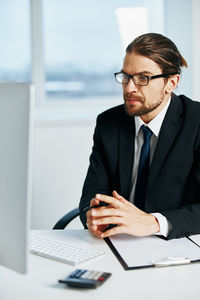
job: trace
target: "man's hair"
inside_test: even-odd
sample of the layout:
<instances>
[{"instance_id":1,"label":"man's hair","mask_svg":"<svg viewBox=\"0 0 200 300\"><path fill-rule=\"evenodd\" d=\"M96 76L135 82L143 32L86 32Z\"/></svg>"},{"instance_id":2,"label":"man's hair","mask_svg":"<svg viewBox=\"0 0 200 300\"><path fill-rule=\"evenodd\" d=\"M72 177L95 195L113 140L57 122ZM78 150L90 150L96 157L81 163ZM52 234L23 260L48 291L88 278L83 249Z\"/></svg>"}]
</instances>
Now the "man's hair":
<instances>
[{"instance_id":1,"label":"man's hair","mask_svg":"<svg viewBox=\"0 0 200 300\"><path fill-rule=\"evenodd\" d=\"M151 59L159 65L163 73L176 73L181 74L181 67L187 67L187 62L182 56L174 43L168 38L160 34L154 33L148 33L140 36L136 38L130 43L126 49L126 54L130 53L135 52L140 55L142 55Z\"/></svg>"}]
</instances>

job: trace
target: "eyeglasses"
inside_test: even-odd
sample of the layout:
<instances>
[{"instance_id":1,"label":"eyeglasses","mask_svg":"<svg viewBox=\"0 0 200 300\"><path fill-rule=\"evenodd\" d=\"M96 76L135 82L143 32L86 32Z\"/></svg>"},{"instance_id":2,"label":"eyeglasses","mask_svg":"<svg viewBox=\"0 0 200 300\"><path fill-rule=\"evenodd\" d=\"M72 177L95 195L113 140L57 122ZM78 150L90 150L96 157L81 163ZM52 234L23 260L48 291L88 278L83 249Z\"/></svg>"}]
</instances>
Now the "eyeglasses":
<instances>
[{"instance_id":1,"label":"eyeglasses","mask_svg":"<svg viewBox=\"0 0 200 300\"><path fill-rule=\"evenodd\" d=\"M168 76L177 74L177 72L175 73L165 73L157 75L151 76L149 76L141 74L129 75L123 72L116 72L118 73L114 73L115 78L118 83L123 84L128 84L130 79L132 79L135 85L141 86L145 86L148 85L150 80L163 77L168 77Z\"/></svg>"}]
</instances>

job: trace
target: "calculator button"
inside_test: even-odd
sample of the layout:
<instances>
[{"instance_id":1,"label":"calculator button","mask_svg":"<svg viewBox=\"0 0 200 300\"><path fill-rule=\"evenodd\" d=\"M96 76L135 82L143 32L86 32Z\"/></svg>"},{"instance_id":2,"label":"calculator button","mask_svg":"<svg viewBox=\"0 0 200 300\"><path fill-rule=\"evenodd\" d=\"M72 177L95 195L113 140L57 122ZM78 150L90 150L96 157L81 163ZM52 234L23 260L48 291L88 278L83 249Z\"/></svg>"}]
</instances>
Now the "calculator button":
<instances>
[{"instance_id":1,"label":"calculator button","mask_svg":"<svg viewBox=\"0 0 200 300\"><path fill-rule=\"evenodd\" d=\"M76 277L76 275L82 270L78 269L76 270L70 274L70 277L73 277L71 278Z\"/></svg>"},{"instance_id":2,"label":"calculator button","mask_svg":"<svg viewBox=\"0 0 200 300\"><path fill-rule=\"evenodd\" d=\"M80 270L80 271L77 276L79 277L77 278L82 277L82 275L87 271L85 270Z\"/></svg>"},{"instance_id":3,"label":"calculator button","mask_svg":"<svg viewBox=\"0 0 200 300\"><path fill-rule=\"evenodd\" d=\"M79 270L74 274L73 278L79 278L81 273L81 270Z\"/></svg>"},{"instance_id":4,"label":"calculator button","mask_svg":"<svg viewBox=\"0 0 200 300\"><path fill-rule=\"evenodd\" d=\"M104 279L107 279L108 276L109 278L110 274L111 273L107 273L105 271L102 275L103 278L104 276Z\"/></svg>"},{"instance_id":5,"label":"calculator button","mask_svg":"<svg viewBox=\"0 0 200 300\"><path fill-rule=\"evenodd\" d=\"M98 279L102 274L102 272L101 271L98 271L94 274L93 278L94 280L98 280Z\"/></svg>"},{"instance_id":6,"label":"calculator button","mask_svg":"<svg viewBox=\"0 0 200 300\"><path fill-rule=\"evenodd\" d=\"M98 281L104 281L104 277L102 276L98 278Z\"/></svg>"},{"instance_id":7,"label":"calculator button","mask_svg":"<svg viewBox=\"0 0 200 300\"><path fill-rule=\"evenodd\" d=\"M90 275L92 271L88 270L80 277L84 279L85 278L89 278Z\"/></svg>"},{"instance_id":8,"label":"calculator button","mask_svg":"<svg viewBox=\"0 0 200 300\"><path fill-rule=\"evenodd\" d=\"M87 279L93 279L93 277L95 273L95 271L91 271L89 275L88 274Z\"/></svg>"}]
</instances>

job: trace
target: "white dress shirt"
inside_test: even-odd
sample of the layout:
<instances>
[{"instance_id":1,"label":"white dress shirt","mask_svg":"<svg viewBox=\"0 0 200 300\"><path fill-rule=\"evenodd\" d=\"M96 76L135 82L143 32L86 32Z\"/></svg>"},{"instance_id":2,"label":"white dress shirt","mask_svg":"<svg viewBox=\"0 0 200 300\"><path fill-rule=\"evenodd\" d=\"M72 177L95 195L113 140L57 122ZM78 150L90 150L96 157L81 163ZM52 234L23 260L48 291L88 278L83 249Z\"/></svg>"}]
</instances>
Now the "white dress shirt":
<instances>
[{"instance_id":1,"label":"white dress shirt","mask_svg":"<svg viewBox=\"0 0 200 300\"><path fill-rule=\"evenodd\" d=\"M143 125L147 126L148 125L144 123L140 117L136 116L135 119L135 141L134 162L132 174L132 183L131 181L132 188L129 199L129 201L133 203L134 201L135 189L136 185L138 168L140 156L140 153L143 142L143 134L141 129L140 129L142 125ZM151 164L155 150L160 131L166 113L168 108L171 101L171 97L166 105L158 115L148 123L149 130L150 128L152 132L153 133L151 137L150 144L150 164ZM170 228L170 224L167 220L166 217L159 213L152 213L152 215L154 215L158 221L160 227L160 231L156 234L158 235L162 235L166 237L167 237ZM159 200L162 201L162 199Z\"/></svg>"}]
</instances>

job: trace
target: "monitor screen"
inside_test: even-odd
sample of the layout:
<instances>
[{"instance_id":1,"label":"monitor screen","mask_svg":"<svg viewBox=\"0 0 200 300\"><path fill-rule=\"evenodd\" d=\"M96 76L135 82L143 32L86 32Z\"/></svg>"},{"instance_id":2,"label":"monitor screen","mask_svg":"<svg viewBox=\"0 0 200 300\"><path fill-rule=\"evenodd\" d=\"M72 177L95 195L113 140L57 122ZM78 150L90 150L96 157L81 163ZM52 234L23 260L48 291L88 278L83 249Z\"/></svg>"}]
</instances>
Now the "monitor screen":
<instances>
[{"instance_id":1,"label":"monitor screen","mask_svg":"<svg viewBox=\"0 0 200 300\"><path fill-rule=\"evenodd\" d=\"M29 240L30 211L31 189L32 182L31 178L32 170L32 148L33 126L34 87L27 83L0 83L0 264L11 269L21 273L25 273L27 269L28 244Z\"/></svg>"}]
</instances>

